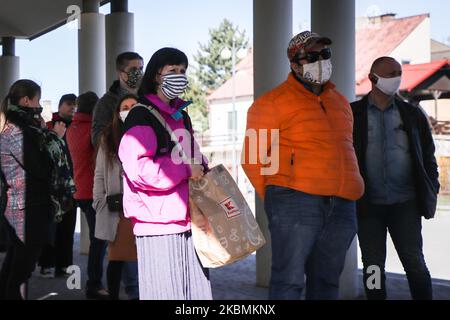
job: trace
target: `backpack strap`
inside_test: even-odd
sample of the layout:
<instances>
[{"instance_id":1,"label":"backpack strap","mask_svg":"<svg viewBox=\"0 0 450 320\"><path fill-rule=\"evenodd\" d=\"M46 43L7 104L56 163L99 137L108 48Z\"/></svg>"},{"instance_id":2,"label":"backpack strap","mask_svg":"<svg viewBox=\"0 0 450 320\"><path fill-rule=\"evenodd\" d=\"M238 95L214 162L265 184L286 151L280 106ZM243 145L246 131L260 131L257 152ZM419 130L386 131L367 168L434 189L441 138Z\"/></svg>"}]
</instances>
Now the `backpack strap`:
<instances>
[{"instance_id":1,"label":"backpack strap","mask_svg":"<svg viewBox=\"0 0 450 320\"><path fill-rule=\"evenodd\" d=\"M155 133L157 140L157 150L156 155L159 156L169 153L175 145L172 141L169 134L161 122L155 117L153 113L148 111L154 106L149 106L139 103L131 109L125 121L124 128L125 132L133 127L138 126L151 126Z\"/></svg>"},{"instance_id":2,"label":"backpack strap","mask_svg":"<svg viewBox=\"0 0 450 320\"><path fill-rule=\"evenodd\" d=\"M159 121L161 125L166 131L169 135L171 139L171 142L174 144L174 148L176 148L180 155L183 160L187 160L188 158L186 154L180 144L178 139L173 131L166 121L161 115L157 109L151 107L146 109Z\"/></svg>"},{"instance_id":3,"label":"backpack strap","mask_svg":"<svg viewBox=\"0 0 450 320\"><path fill-rule=\"evenodd\" d=\"M189 132L191 136L190 143L191 141L191 153L192 157L195 153L194 142L194 134L193 127L190 116L189 115L186 111L182 111L184 123L185 127Z\"/></svg>"}]
</instances>

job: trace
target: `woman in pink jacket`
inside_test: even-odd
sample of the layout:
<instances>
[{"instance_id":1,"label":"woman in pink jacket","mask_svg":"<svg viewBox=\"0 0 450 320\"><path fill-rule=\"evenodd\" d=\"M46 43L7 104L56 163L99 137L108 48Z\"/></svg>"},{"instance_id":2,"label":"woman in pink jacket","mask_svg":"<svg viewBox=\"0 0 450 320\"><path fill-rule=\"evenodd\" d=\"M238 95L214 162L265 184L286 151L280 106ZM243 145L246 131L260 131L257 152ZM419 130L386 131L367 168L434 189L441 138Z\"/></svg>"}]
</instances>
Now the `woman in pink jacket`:
<instances>
[{"instance_id":1,"label":"woman in pink jacket","mask_svg":"<svg viewBox=\"0 0 450 320\"><path fill-rule=\"evenodd\" d=\"M138 264L140 299L145 300L168 299L181 300L212 299L208 270L203 268L196 254L192 241L189 208L189 179L198 179L203 176L206 165L205 159L198 151L198 146L193 140L189 116L183 109L189 104L177 97L183 93L187 86L186 70L188 66L188 59L184 53L174 48L162 48L153 55L147 66L139 92L140 102L147 107L134 107L127 116L125 123L125 131L119 147L119 157L122 163L124 172L124 194L123 203L125 216L131 218L138 252ZM188 157L198 161L182 161L177 152L173 152L174 146L167 131L147 108L153 108L158 111L173 131ZM192 154L191 149L195 150L196 158Z\"/></svg>"}]
</instances>

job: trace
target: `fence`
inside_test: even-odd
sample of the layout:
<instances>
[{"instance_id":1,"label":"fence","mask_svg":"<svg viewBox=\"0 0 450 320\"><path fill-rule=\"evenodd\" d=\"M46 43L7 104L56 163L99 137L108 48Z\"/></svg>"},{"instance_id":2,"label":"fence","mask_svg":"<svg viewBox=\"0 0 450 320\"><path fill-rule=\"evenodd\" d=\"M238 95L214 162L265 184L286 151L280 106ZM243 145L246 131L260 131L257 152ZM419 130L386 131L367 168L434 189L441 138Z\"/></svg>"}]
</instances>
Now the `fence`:
<instances>
[{"instance_id":1,"label":"fence","mask_svg":"<svg viewBox=\"0 0 450 320\"><path fill-rule=\"evenodd\" d=\"M436 156L439 168L439 180L441 185L440 194L443 195L450 195L450 136L445 135L436 135L434 137L436 148Z\"/></svg>"}]
</instances>

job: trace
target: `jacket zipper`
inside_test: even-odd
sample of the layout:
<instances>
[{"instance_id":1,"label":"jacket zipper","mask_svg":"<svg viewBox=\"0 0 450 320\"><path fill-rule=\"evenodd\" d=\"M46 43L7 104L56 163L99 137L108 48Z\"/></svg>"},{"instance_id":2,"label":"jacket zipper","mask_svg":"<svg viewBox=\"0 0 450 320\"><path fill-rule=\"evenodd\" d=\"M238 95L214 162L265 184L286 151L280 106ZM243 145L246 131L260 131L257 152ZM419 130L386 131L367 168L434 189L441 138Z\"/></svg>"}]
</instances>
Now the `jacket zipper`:
<instances>
[{"instance_id":1,"label":"jacket zipper","mask_svg":"<svg viewBox=\"0 0 450 320\"><path fill-rule=\"evenodd\" d=\"M291 166L293 166L294 165L295 155L293 148L291 151Z\"/></svg>"},{"instance_id":2,"label":"jacket zipper","mask_svg":"<svg viewBox=\"0 0 450 320\"><path fill-rule=\"evenodd\" d=\"M343 160L343 154L344 154L341 149L342 149L340 145L337 145L337 149L339 156L340 175L339 178L339 188L337 191L339 193L342 188L343 178L343 171L344 167ZM318 97L318 100L324 113L327 114L327 112L322 100L320 99L322 98ZM330 130L334 130L334 128L331 121L330 122L327 116L327 121L329 125L330 129Z\"/></svg>"},{"instance_id":3,"label":"jacket zipper","mask_svg":"<svg viewBox=\"0 0 450 320\"><path fill-rule=\"evenodd\" d=\"M327 113L326 109L321 99L319 97L319 102L323 111L326 113Z\"/></svg>"}]
</instances>

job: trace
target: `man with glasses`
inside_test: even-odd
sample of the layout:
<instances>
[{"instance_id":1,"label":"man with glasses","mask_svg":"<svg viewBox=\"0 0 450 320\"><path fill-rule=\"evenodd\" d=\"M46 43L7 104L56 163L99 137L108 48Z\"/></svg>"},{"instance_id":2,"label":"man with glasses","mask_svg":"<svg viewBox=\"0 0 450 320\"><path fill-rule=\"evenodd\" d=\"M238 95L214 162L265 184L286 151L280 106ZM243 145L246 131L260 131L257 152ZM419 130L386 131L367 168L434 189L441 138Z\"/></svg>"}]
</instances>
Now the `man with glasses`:
<instances>
[{"instance_id":1,"label":"man with glasses","mask_svg":"<svg viewBox=\"0 0 450 320\"><path fill-rule=\"evenodd\" d=\"M357 232L355 201L363 195L364 185L359 170L352 141L353 118L349 102L338 92L330 81L332 69L331 60L331 39L309 32L301 32L290 41L287 54L291 65L291 72L285 82L256 100L248 112L247 129L257 133L258 138L265 132L279 132L278 137L268 136L269 145L264 141L251 140L247 137L244 145L243 168L264 203L272 242L272 270L269 293L269 299L300 299L305 288L306 299L339 299L339 280L344 264L346 253ZM263 169L270 165L266 158L257 160L247 151L257 150L259 156L265 147L272 159L279 159L278 172L266 176ZM273 156L274 152L279 152L279 157Z\"/></svg>"}]
</instances>

